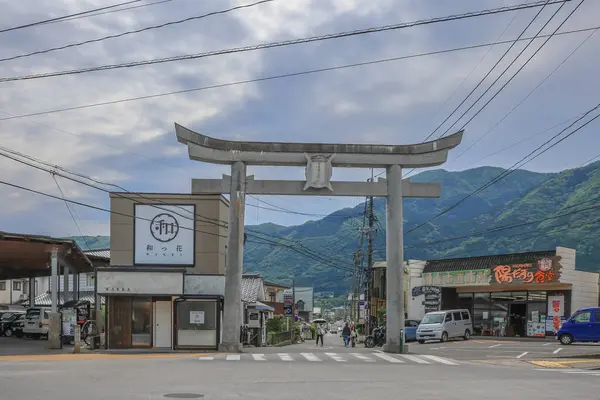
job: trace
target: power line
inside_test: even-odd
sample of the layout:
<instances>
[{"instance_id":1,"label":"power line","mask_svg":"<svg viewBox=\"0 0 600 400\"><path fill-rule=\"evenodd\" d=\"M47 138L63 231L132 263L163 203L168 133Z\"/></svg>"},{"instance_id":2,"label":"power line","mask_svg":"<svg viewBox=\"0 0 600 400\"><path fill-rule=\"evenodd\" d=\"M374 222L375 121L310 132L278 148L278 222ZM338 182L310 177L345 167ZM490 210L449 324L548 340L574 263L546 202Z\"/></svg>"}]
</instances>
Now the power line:
<instances>
[{"instance_id":1,"label":"power line","mask_svg":"<svg viewBox=\"0 0 600 400\"><path fill-rule=\"evenodd\" d=\"M515 163L508 169L501 173L479 188L426 221L416 226L405 232L406 235L429 223L440 216L443 215L457 207L465 201L493 185L523 166L560 143L564 140L577 132L598 118L600 114L599 114L584 124L580 126L556 142L552 144L541 152L524 162L523 161L530 157L547 144L562 134L578 122L594 111L600 108L600 103L598 105L589 110L568 126L539 146L527 155Z\"/></svg>"},{"instance_id":2,"label":"power line","mask_svg":"<svg viewBox=\"0 0 600 400\"><path fill-rule=\"evenodd\" d=\"M476 105L512 66L520 57L529 46L530 46L566 3L562 3L548 20L538 31L534 36L518 54L512 61L496 78L487 88L460 116L457 120L446 129L438 138L442 137ZM426 141L432 136L460 109L477 89L478 89L491 74L517 43L516 39L490 69L486 74L468 94L440 124L423 140ZM517 40L521 38L538 17L548 4L548 2L538 11L517 38ZM505 88L512 78L479 110L475 116ZM416 170L413 168L404 175L407 177ZM529 60L513 76L513 79L527 63ZM545 43L542 43L541 49ZM547 40L551 37L550 35Z\"/></svg>"},{"instance_id":3,"label":"power line","mask_svg":"<svg viewBox=\"0 0 600 400\"><path fill-rule=\"evenodd\" d=\"M114 8L126 5L140 2L142 0L134 0L125 2L99 8L89 10L77 13L66 15L59 17L44 20L36 22L9 28L1 29L0 32L1 33L18 30L26 28L58 21L77 16L88 14L95 12Z\"/></svg>"},{"instance_id":4,"label":"power line","mask_svg":"<svg viewBox=\"0 0 600 400\"><path fill-rule=\"evenodd\" d=\"M91 247L88 242L86 237L83 234L81 229L73 212L70 207L68 202L65 201L65 205L81 237L85 243L87 248L87 250L91 250ZM51 175L64 201L66 198L65 194L64 192L60 186L57 179L55 175Z\"/></svg>"},{"instance_id":5,"label":"power line","mask_svg":"<svg viewBox=\"0 0 600 400\"><path fill-rule=\"evenodd\" d=\"M544 4L521 32L515 41L513 41L506 51L501 56L485 75L447 117L423 140L426 141L436 133L464 104L471 96L484 82L504 59L530 27L535 21L548 4ZM488 92L491 88L514 63L519 58L522 53L521 51L509 65L496 79L488 88L471 106L472 107L478 102L480 98ZM551 21L554 16L554 14L529 42L524 49L531 44L540 33L543 28ZM563 2L557 12L566 4Z\"/></svg>"},{"instance_id":6,"label":"power line","mask_svg":"<svg viewBox=\"0 0 600 400\"><path fill-rule=\"evenodd\" d=\"M174 1L175 0L161 0L150 3L147 3L139 5L126 7L115 10L112 10L94 13L66 18L60 20L47 22L43 24L49 24L69 21L101 15L103 15L125 11L157 5Z\"/></svg>"},{"instance_id":7,"label":"power line","mask_svg":"<svg viewBox=\"0 0 600 400\"><path fill-rule=\"evenodd\" d=\"M45 54L60 50L82 46L88 44L100 42L111 39L118 38L130 35L175 25L191 21L202 19L220 14L224 14L241 9L248 8L271 2L276 0L262 0L254 3L243 5L233 7L196 16L147 27L106 36L99 38L72 43L70 44L32 52L0 59L0 62L13 60L32 56L41 54Z\"/></svg>"},{"instance_id":8,"label":"power line","mask_svg":"<svg viewBox=\"0 0 600 400\"><path fill-rule=\"evenodd\" d=\"M481 136L477 139L462 152L455 160L457 160L469 150L473 147L488 135L496 128L507 118L520 106L556 72L597 32L597 30L593 30L589 35L584 38L584 39L565 59L560 63L537 85L518 103L495 124Z\"/></svg>"},{"instance_id":9,"label":"power line","mask_svg":"<svg viewBox=\"0 0 600 400\"><path fill-rule=\"evenodd\" d=\"M583 3L586 0L581 0L580 2L562 22L544 42L540 46L525 62L498 90L467 122L463 125L463 129L475 118L476 118L487 105L496 98L499 93L512 81L539 52L548 42L560 28L564 25ZM553 18L564 5L563 3L559 8L553 15L548 22ZM444 134L448 133L454 124L446 130ZM456 122L461 119L467 113L465 112ZM482 96L475 102L476 104ZM531 41L525 48L532 43ZM519 56L524 52L522 51ZM541 29L538 33L541 33ZM494 84L497 82L495 80Z\"/></svg>"},{"instance_id":10,"label":"power line","mask_svg":"<svg viewBox=\"0 0 600 400\"><path fill-rule=\"evenodd\" d=\"M395 30L417 26L463 19L496 14L543 6L547 4L559 4L571 0L557 0L549 2L545 0L532 3L526 3L518 5L442 17L363 29L289 40L213 51L201 53L130 62L97 66L78 69L0 78L0 82L6 82L37 79L44 78L118 69L195 59L204 58L221 55L230 54L309 43L375 33Z\"/></svg>"},{"instance_id":11,"label":"power line","mask_svg":"<svg viewBox=\"0 0 600 400\"><path fill-rule=\"evenodd\" d=\"M150 219L114 211L100 207L85 203L64 198L29 188L23 186L0 180L0 184L26 191L43 196L66 202L84 207L100 211L107 212L111 214L124 216L136 219L151 221ZM260 244L266 244L264 242L269 242L271 244L278 247L285 247L295 252L322 263L337 269L343 270L347 272L352 270L346 267L341 267L324 261L316 257L312 254L306 253L292 246L269 241L263 238L257 238L263 241L263 242L256 242ZM222 235L212 232L201 231L201 230L194 228L181 227L179 229L188 230L192 230L199 233L227 238L227 235ZM248 240L247 242L256 243L254 241Z\"/></svg>"},{"instance_id":12,"label":"power line","mask_svg":"<svg viewBox=\"0 0 600 400\"><path fill-rule=\"evenodd\" d=\"M485 53L479 60L470 72L464 77L462 81L454 90L450 95L435 112L428 120L434 120L437 116L465 84L468 80L479 67L484 60L490 53L494 46L490 46ZM496 40L499 41L504 35L509 28L514 22L520 13L522 11L518 11L504 29L501 33ZM408 141L412 140L415 132L406 140ZM520 39L516 38L514 43Z\"/></svg>"},{"instance_id":13,"label":"power line","mask_svg":"<svg viewBox=\"0 0 600 400\"><path fill-rule=\"evenodd\" d=\"M49 173L53 175L57 175L72 181L107 193L111 193L115 196L131 200L132 198L124 195L120 193L112 192L108 190L57 172L59 170L75 175L99 184L118 188L138 197L154 203L164 204L166 206L173 206L170 204L160 200L146 197L138 193L133 193L118 185L103 182L79 173L73 172L56 165L53 166L54 170L48 169L16 158L10 155L0 153L0 155L26 165ZM274 238L292 243L292 245L281 245L284 247L288 247L296 245L300 246L305 252L310 253L313 258L317 257L324 261L330 262L326 256L321 255L317 252L296 241L263 232L247 229L246 231L251 232L246 235L265 240L267 240L256 235L270 236ZM193 213L197 218L201 218L204 222L224 228L227 228L228 222L204 216L198 213ZM38 160L32 157L0 146L1 150L50 166L52 165L44 161ZM149 204L153 207L164 211L168 211L187 219L192 219L187 216L174 211L165 209L155 204ZM176 206L187 213L188 211L179 206ZM346 262L338 259L339 262Z\"/></svg>"},{"instance_id":14,"label":"power line","mask_svg":"<svg viewBox=\"0 0 600 400\"><path fill-rule=\"evenodd\" d=\"M294 77L314 74L377 64L403 60L427 56L443 54L492 46L503 44L512 43L515 39L473 45L408 55L363 62L348 64L277 75L212 85L180 90L153 94L109 101L42 111L0 118L0 121L24 118L29 117L77 110L111 105L121 103L157 98L167 96L228 87L247 84ZM591 31L600 29L600 26L566 31L556 34L555 36L572 34ZM535 37L520 38L518 41L525 41ZM538 35L537 40L551 35ZM374 176L377 178L380 174Z\"/></svg>"},{"instance_id":15,"label":"power line","mask_svg":"<svg viewBox=\"0 0 600 400\"><path fill-rule=\"evenodd\" d=\"M516 228L528 226L539 223L568 216L575 215L580 213L599 209L600 205L596 205L563 214L556 215L522 223L500 226L472 233L468 235L459 236L435 241L427 242L411 246L406 246L406 248L413 248L426 247L442 243L449 242L461 239L465 239L492 233L500 232Z\"/></svg>"}]
</instances>

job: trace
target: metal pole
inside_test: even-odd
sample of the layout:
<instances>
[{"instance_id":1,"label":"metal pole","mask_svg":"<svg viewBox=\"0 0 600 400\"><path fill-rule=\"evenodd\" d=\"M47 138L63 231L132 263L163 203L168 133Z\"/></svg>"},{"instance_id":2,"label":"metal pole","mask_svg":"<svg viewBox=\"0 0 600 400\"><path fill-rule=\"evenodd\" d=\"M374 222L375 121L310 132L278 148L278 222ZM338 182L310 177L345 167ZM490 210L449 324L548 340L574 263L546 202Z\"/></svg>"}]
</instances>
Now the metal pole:
<instances>
[{"instance_id":1,"label":"metal pole","mask_svg":"<svg viewBox=\"0 0 600 400\"><path fill-rule=\"evenodd\" d=\"M243 255L246 178L246 165L242 162L236 162L231 165L230 205L229 216L227 250L226 273L223 324L223 341L221 345L221 350L227 352L241 352L242 348L240 341L240 336L242 321L242 299L241 295L242 287Z\"/></svg>"},{"instance_id":2,"label":"metal pole","mask_svg":"<svg viewBox=\"0 0 600 400\"><path fill-rule=\"evenodd\" d=\"M58 253L57 249L53 249L51 253L51 312L57 312L58 296Z\"/></svg>"},{"instance_id":3,"label":"metal pole","mask_svg":"<svg viewBox=\"0 0 600 400\"><path fill-rule=\"evenodd\" d=\"M372 307L371 300L373 283L374 279L372 265L373 267L373 237L374 215L374 202L373 195L369 197L368 213L369 229L368 238L367 279L367 283L365 303L365 313L366 331L367 335L370 334L371 316Z\"/></svg>"},{"instance_id":4,"label":"metal pole","mask_svg":"<svg viewBox=\"0 0 600 400\"><path fill-rule=\"evenodd\" d=\"M386 335L386 344L382 350L393 353L401 351L399 341L401 330L404 326L404 277L403 254L403 226L402 203L402 168L398 164L387 167L387 180L388 192L386 208L386 223L387 227L386 238L386 254L387 258L386 281L387 330Z\"/></svg>"}]
</instances>

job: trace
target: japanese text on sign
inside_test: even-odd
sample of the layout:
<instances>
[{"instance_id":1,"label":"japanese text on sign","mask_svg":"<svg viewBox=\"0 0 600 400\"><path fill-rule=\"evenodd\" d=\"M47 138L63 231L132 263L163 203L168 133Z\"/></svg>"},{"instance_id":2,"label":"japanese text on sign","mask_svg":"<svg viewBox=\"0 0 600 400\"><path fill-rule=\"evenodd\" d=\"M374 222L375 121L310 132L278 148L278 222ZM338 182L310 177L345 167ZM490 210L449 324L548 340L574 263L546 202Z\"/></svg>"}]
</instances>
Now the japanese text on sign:
<instances>
[{"instance_id":1,"label":"japanese text on sign","mask_svg":"<svg viewBox=\"0 0 600 400\"><path fill-rule=\"evenodd\" d=\"M493 274L495 282L500 284L519 283L532 283L541 284L556 281L556 275L552 268L552 260L548 259L541 259L537 264L528 263L524 264L502 265L498 265L493 268Z\"/></svg>"}]
</instances>

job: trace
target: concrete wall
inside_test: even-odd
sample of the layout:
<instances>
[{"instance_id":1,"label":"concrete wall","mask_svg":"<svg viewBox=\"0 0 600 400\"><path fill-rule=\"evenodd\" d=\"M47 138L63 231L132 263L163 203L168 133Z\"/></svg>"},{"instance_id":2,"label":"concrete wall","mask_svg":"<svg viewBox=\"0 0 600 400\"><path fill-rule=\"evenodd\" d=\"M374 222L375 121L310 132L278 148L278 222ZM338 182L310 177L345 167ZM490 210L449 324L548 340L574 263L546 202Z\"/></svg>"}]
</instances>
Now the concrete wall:
<instances>
[{"instance_id":1,"label":"concrete wall","mask_svg":"<svg viewBox=\"0 0 600 400\"><path fill-rule=\"evenodd\" d=\"M423 304L424 296L412 297L412 288L423 285L422 273L426 263L426 261L416 260L408 260L409 274L409 290L406 294L407 302L407 310L408 318L421 320L425 313Z\"/></svg>"},{"instance_id":2,"label":"concrete wall","mask_svg":"<svg viewBox=\"0 0 600 400\"><path fill-rule=\"evenodd\" d=\"M140 194L124 193L116 194L112 192L110 196L112 213L110 222L111 252L111 265L130 266L134 264L134 203L155 204L160 207L166 203L182 205L196 205L195 266L188 269L187 273L220 275L225 273L225 258L227 239L227 229L216 224L216 220L228 222L228 202L222 195L160 194Z\"/></svg>"},{"instance_id":3,"label":"concrete wall","mask_svg":"<svg viewBox=\"0 0 600 400\"><path fill-rule=\"evenodd\" d=\"M599 306L599 278L600 274L576 270L576 250L564 247L557 246L557 256L562 257L560 263L562 267L560 281L563 283L569 283L573 285L572 290L571 313L573 313L578 309L585 307Z\"/></svg>"},{"instance_id":4,"label":"concrete wall","mask_svg":"<svg viewBox=\"0 0 600 400\"><path fill-rule=\"evenodd\" d=\"M4 286L4 290L0 290L0 304L11 304L15 303L21 299L20 296L27 293L28 285L28 280L24 279L18 279L14 280L10 280L0 281L5 283L0 286ZM13 290L13 282L20 282L20 290Z\"/></svg>"}]
</instances>

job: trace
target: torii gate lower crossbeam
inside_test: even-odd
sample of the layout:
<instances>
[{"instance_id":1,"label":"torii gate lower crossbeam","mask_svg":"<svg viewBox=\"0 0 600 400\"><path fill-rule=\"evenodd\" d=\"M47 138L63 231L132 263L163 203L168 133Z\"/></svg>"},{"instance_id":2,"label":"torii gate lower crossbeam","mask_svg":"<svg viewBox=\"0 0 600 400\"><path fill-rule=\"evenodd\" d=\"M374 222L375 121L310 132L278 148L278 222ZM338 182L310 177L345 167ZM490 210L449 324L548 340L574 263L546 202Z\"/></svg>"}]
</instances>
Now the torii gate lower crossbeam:
<instances>
[{"instance_id":1,"label":"torii gate lower crossbeam","mask_svg":"<svg viewBox=\"0 0 600 400\"><path fill-rule=\"evenodd\" d=\"M404 326L404 290L402 212L402 197L424 197L435 198L440 196L440 185L430 183L414 183L409 180L402 180L402 167L415 168L439 165L446 161L448 152L462 141L462 131L435 141L414 145L379 145L241 142L218 140L195 132L176 124L176 133L179 141L186 144L191 159L207 162L231 165L231 176L225 176L221 179L193 179L192 184L192 194L230 194L230 202L223 325L223 335L220 351L241 352L240 334L242 322L242 301L241 296L242 282L245 194L269 195L374 196L387 197L386 209L387 299L387 336L384 351L396 353L401 352L400 331ZM280 181L258 180L246 175L246 165L298 166L306 164L306 181ZM386 179L375 182L331 182L332 166L368 168L386 168Z\"/></svg>"}]
</instances>

